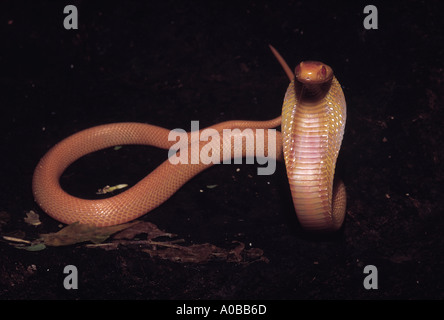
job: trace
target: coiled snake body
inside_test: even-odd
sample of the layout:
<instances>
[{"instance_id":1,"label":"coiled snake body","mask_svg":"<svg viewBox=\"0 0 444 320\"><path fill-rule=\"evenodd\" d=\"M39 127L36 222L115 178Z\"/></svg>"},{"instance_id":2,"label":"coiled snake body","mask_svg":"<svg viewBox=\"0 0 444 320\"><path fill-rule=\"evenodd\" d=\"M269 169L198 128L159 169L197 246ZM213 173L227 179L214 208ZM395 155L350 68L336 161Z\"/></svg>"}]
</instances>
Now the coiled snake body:
<instances>
[{"instance_id":1,"label":"coiled snake body","mask_svg":"<svg viewBox=\"0 0 444 320\"><path fill-rule=\"evenodd\" d=\"M295 76L280 55L270 46L273 52L283 67L291 81L285 96L282 111L282 123L280 117L267 121L244 121L238 120L225 122L209 127L220 133L224 129L239 129L250 128L247 134L255 136L259 130L265 130L265 140L262 146L250 147L244 143L241 150L235 150L240 147L236 145L231 147L231 155L241 151L243 156L253 156L258 153L281 159L283 153L295 209L302 227L308 230L325 231L337 230L341 226L345 216L346 196L344 184L340 181L334 181L335 166L344 131L346 116L346 104L342 90L330 67L319 62L302 62L295 68ZM68 224L77 222L99 226L108 226L126 222L141 216L162 204L184 184L195 175L212 165L200 162L196 164L172 164L168 159L134 186L124 192L110 198L99 200L88 200L75 197L66 193L59 184L59 178L67 167L77 159L89 153L112 146L130 144L150 145L161 148L170 149L175 142L167 140L170 130L144 123L114 123L99 126L81 131L63 140L50 149L37 165L34 173L32 186L35 199L41 208L55 219ZM275 136L267 134L269 129L280 125L283 133L276 132ZM268 150L268 137L276 140L270 142L275 146L274 150ZM201 150L206 143L201 142L194 145ZM221 151L225 145L221 138L220 145ZM189 161L193 152L188 152Z\"/></svg>"}]
</instances>

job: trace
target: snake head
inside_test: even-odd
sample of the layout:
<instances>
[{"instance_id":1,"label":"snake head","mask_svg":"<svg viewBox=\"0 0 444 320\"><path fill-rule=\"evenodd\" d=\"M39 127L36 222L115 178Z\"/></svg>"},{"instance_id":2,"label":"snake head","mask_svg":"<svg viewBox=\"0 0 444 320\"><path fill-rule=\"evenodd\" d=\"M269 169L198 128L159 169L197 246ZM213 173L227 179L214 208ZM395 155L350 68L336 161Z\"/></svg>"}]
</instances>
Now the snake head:
<instances>
[{"instance_id":1,"label":"snake head","mask_svg":"<svg viewBox=\"0 0 444 320\"><path fill-rule=\"evenodd\" d=\"M333 71L332 68L325 64L317 61L304 61L299 64L295 69L295 76L297 80L303 83L310 84L317 84L326 82L332 79L333 75Z\"/></svg>"}]
</instances>

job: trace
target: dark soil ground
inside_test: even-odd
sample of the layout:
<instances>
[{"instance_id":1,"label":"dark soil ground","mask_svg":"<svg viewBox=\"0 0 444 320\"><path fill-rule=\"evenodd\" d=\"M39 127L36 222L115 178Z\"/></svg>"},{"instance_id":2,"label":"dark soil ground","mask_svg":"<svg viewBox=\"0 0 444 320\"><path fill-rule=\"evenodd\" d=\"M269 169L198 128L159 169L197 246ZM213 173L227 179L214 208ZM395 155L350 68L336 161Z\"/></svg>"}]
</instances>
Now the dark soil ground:
<instances>
[{"instance_id":1,"label":"dark soil ground","mask_svg":"<svg viewBox=\"0 0 444 320\"><path fill-rule=\"evenodd\" d=\"M190 129L190 120L199 120L201 127L232 119L266 120L279 115L288 80L267 47L272 43L293 67L301 60L319 60L331 65L343 87L347 102L348 120L337 170L347 185L348 205L345 226L334 236L318 236L305 233L298 224L292 204L284 165L279 162L275 175L258 177L256 165L216 165L193 179L164 204L140 219L154 223L161 229L176 234L190 245L208 243L224 248L231 248L233 241L243 242L248 248L260 248L268 260L246 264L218 261L203 263L180 263L152 257L138 248L124 246L108 251L79 244L30 252L14 248L2 237L0 244L0 299L444 299L444 217L443 178L444 29L438 1L408 1L377 4L379 29L367 31L363 26L365 3L278 1L266 4L260 1L138 1L120 2L78 0L69 3L50 1L2 1L0 5L0 54L1 158L0 208L10 219L0 224L0 236L25 232L24 239L33 240L40 234L59 231L59 223L45 214L32 199L31 180L36 163L55 143L80 130L100 124L124 121L146 122L168 128ZM68 169L61 179L63 187L74 195L93 197L96 190L108 184L125 183L134 184L167 158L167 151L135 146L116 151L106 150L84 157ZM79 11L79 30L65 30L63 9L66 4L75 4ZM65 290L63 268L74 264L79 270L79 289ZM378 289L368 290L363 287L366 265L374 265L378 271ZM24 222L25 213L31 210L40 215L41 225L32 227Z\"/></svg>"}]
</instances>

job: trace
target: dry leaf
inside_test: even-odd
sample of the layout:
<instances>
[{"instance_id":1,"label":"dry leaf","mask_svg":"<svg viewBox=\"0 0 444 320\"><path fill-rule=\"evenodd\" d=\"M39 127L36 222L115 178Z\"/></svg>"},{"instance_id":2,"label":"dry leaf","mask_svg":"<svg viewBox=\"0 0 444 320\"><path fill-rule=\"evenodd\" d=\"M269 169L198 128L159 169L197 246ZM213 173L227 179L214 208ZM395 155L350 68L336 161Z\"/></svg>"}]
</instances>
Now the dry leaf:
<instances>
[{"instance_id":1,"label":"dry leaf","mask_svg":"<svg viewBox=\"0 0 444 320\"><path fill-rule=\"evenodd\" d=\"M151 255L149 256L181 263L207 263L211 261L222 261L239 263L244 264L259 261L269 262L267 258L263 256L263 251L258 248L245 249L245 244L240 242L233 242L237 245L231 249L227 249L221 248L209 243L201 244L196 244L189 246L184 246L177 244L185 240L181 239L166 241L153 241L153 239L160 237L176 237L177 235L165 232L161 230L154 224L150 222L140 222L114 235L113 242L96 245L86 245L89 247L96 247L108 250L115 250L120 246L118 245L144 247L143 251ZM147 234L147 240L133 240L139 235Z\"/></svg>"},{"instance_id":2,"label":"dry leaf","mask_svg":"<svg viewBox=\"0 0 444 320\"><path fill-rule=\"evenodd\" d=\"M24 246L16 245L15 247L18 249L22 249L28 251L34 252L44 250L46 247L44 243L37 243L32 245Z\"/></svg>"},{"instance_id":3,"label":"dry leaf","mask_svg":"<svg viewBox=\"0 0 444 320\"><path fill-rule=\"evenodd\" d=\"M46 246L38 240L33 242L20 238L19 238L12 236L3 236L4 240L8 241L9 245L10 245L18 249L21 249L29 251L40 251L46 248Z\"/></svg>"},{"instance_id":4,"label":"dry leaf","mask_svg":"<svg viewBox=\"0 0 444 320\"><path fill-rule=\"evenodd\" d=\"M189 263L205 263L209 261L213 252L215 253L217 247L213 245L206 243L208 244L203 244L193 245L188 247L178 246L180 245L171 246L161 249L156 246L155 249L145 249L142 251L149 253L151 257L157 257L163 259L169 260L174 262Z\"/></svg>"},{"instance_id":5,"label":"dry leaf","mask_svg":"<svg viewBox=\"0 0 444 320\"><path fill-rule=\"evenodd\" d=\"M134 221L134 222L118 225L106 227L96 227L91 225L81 224L77 222L69 225L59 231L55 233L41 234L41 238L46 245L51 246L61 246L74 244L83 242L90 241L94 243L99 243L104 241L111 235L117 232L127 228L139 222L140 221Z\"/></svg>"},{"instance_id":6,"label":"dry leaf","mask_svg":"<svg viewBox=\"0 0 444 320\"><path fill-rule=\"evenodd\" d=\"M155 224L148 222L141 222L134 225L116 234L113 238L116 239L134 239L137 235L146 234L148 240L155 239L155 238L163 236L171 238L176 237L177 235L165 232L159 229Z\"/></svg>"},{"instance_id":7,"label":"dry leaf","mask_svg":"<svg viewBox=\"0 0 444 320\"><path fill-rule=\"evenodd\" d=\"M105 194L113 192L116 190L122 189L128 187L128 184L117 184L119 185L111 186L108 185L101 189L97 189L99 190L95 193L98 194Z\"/></svg>"},{"instance_id":8,"label":"dry leaf","mask_svg":"<svg viewBox=\"0 0 444 320\"><path fill-rule=\"evenodd\" d=\"M24 221L28 224L35 226L37 226L41 224L41 222L39 219L39 215L32 210L30 210L30 211L26 213L26 218L25 216Z\"/></svg>"},{"instance_id":9,"label":"dry leaf","mask_svg":"<svg viewBox=\"0 0 444 320\"><path fill-rule=\"evenodd\" d=\"M151 257L157 257L175 262L188 263L207 263L211 261L223 261L241 263L248 263L256 261L263 261L268 262L267 258L263 256L263 251L260 249L255 249L245 250L245 245L238 242L238 246L231 250L224 249L208 243L192 245L187 247L176 245L172 245L156 247L153 249L145 249L142 251L149 253Z\"/></svg>"},{"instance_id":10,"label":"dry leaf","mask_svg":"<svg viewBox=\"0 0 444 320\"><path fill-rule=\"evenodd\" d=\"M3 236L3 239L7 241L19 243L31 244L31 241L29 241L24 239L11 236Z\"/></svg>"}]
</instances>

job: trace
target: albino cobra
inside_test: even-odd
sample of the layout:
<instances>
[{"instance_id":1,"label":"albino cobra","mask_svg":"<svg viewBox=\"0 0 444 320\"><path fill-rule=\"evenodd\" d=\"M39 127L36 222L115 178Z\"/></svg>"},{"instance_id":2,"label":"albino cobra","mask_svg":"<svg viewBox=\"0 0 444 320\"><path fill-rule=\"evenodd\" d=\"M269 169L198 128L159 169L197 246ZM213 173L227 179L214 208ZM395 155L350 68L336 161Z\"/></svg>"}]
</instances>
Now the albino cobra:
<instances>
[{"instance_id":1,"label":"albino cobra","mask_svg":"<svg viewBox=\"0 0 444 320\"><path fill-rule=\"evenodd\" d=\"M333 231L340 228L344 220L346 205L345 185L340 181L334 180L335 166L343 136L346 118L346 103L340 84L334 76L331 68L323 63L311 61L301 62L296 68L294 74L276 50L270 46L272 51L284 69L290 81L284 100L281 117L266 121L247 121L237 120L220 123L209 127L218 131L230 128L250 128L251 135L256 135L257 129L270 129L281 125L282 131L275 134L275 154L269 154L277 159L284 157L295 210L301 225L305 229L313 231ZM89 153L112 146L132 144L147 145L168 149L177 142L168 140L169 129L141 123L113 123L98 126L81 131L63 140L48 151L38 164L34 173L32 186L35 199L39 206L53 218L67 224L76 222L100 226L120 224L137 218L156 208L170 197L191 178L212 164L173 164L167 160L130 189L112 197L99 200L88 200L75 197L66 193L59 184L59 178L67 167L76 160ZM265 142L262 147L249 148L243 143L242 156L268 155L268 134L265 134ZM201 142L196 145L201 149L206 143ZM232 156L236 150L235 144L231 151ZM223 138L219 147L223 149ZM193 152L188 152L190 158Z\"/></svg>"}]
</instances>

